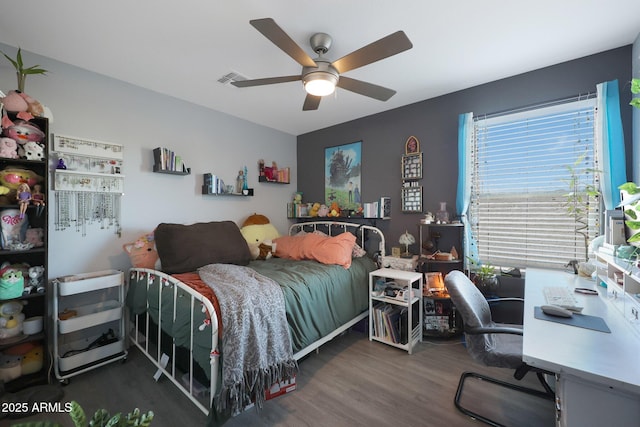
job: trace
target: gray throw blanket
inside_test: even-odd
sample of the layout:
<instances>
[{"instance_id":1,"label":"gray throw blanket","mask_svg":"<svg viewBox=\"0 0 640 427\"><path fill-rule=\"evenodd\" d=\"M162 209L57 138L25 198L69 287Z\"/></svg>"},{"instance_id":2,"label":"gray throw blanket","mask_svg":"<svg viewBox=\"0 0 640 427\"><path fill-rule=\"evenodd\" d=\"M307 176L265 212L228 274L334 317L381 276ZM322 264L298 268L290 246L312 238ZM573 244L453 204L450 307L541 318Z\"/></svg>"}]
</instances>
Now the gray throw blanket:
<instances>
[{"instance_id":1,"label":"gray throw blanket","mask_svg":"<svg viewBox=\"0 0 640 427\"><path fill-rule=\"evenodd\" d=\"M215 293L221 310L223 336L222 341L222 383L216 399L216 408L221 414L229 411L234 415L254 401L261 408L265 397L264 391L277 382L294 377L298 369L297 363L293 357L288 324L286 319L284 294L276 282L247 267L225 264L209 264L197 270L201 278Z\"/></svg>"}]
</instances>

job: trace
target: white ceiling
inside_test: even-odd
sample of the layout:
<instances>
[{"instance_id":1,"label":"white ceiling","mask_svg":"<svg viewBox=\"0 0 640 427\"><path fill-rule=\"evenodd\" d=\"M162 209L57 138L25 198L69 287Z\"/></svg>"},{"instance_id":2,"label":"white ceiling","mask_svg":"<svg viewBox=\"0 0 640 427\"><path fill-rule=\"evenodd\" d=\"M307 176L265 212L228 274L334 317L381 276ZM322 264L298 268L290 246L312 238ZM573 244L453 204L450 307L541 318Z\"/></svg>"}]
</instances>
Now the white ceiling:
<instances>
[{"instance_id":1,"label":"white ceiling","mask_svg":"<svg viewBox=\"0 0 640 427\"><path fill-rule=\"evenodd\" d=\"M391 0L237 0L226 2L207 0L110 0L101 2L81 0L24 0L4 4L0 13L0 42L48 57L292 134L297 135L499 79L632 43L640 31L640 0L539 0L532 2L506 0L462 1ZM333 47L326 56L334 60L398 30L404 30L414 46L411 50L349 72L344 75L397 90L397 94L388 101L383 102L342 90L324 98L316 111L301 111L305 94L300 81L242 89L218 83L217 79L232 71L254 78L300 74L301 67L249 24L250 19L272 17L286 33L312 56L308 38L318 31L333 36ZM0 61L0 72L7 71L8 61ZM26 66L35 65L25 55Z\"/></svg>"}]
</instances>

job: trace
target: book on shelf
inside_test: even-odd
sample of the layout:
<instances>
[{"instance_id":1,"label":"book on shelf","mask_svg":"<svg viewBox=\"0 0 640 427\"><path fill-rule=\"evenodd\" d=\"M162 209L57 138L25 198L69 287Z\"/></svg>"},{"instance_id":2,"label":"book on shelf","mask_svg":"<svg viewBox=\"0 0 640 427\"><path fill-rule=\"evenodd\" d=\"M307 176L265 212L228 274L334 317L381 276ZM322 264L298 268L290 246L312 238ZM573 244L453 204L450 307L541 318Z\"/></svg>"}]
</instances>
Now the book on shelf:
<instances>
[{"instance_id":1,"label":"book on shelf","mask_svg":"<svg viewBox=\"0 0 640 427\"><path fill-rule=\"evenodd\" d=\"M177 156L173 151L166 148L158 147L153 149L154 163L156 169L159 170L179 172L187 172L187 169L181 156Z\"/></svg>"}]
</instances>

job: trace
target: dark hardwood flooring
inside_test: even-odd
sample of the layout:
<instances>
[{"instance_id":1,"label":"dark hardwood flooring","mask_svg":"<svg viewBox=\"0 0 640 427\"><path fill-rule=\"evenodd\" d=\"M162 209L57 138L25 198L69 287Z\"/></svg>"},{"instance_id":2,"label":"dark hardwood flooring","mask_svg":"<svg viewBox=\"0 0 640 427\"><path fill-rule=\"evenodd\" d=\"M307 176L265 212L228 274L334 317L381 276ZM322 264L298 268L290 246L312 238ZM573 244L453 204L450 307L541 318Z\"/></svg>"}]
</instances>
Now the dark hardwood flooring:
<instances>
[{"instance_id":1,"label":"dark hardwood flooring","mask_svg":"<svg viewBox=\"0 0 640 427\"><path fill-rule=\"evenodd\" d=\"M461 413L455 407L453 401L460 373L470 370L524 385L538 386L535 376L530 374L522 381L513 380L511 370L484 367L472 361L459 338L425 340L410 355L403 351L377 342L370 342L364 333L352 331L323 346L318 353L313 353L300 362L296 391L266 402L262 410L250 409L228 421L224 426L422 426L447 427L483 425ZM71 378L70 384L64 387L63 403L76 399L91 415L97 408L105 408L112 412L128 412L137 406L144 412L151 410L155 413L153 427L204 426L208 419L165 378L156 383L152 377L155 368L138 350L132 348L126 363L117 362ZM464 404L488 414L508 426L550 427L554 425L553 402L526 397L521 393L503 390L487 382L470 380L464 391ZM0 426L9 426L15 422L45 420L55 420L66 426L73 426L68 415L47 413L16 420L0 419Z\"/></svg>"}]
</instances>

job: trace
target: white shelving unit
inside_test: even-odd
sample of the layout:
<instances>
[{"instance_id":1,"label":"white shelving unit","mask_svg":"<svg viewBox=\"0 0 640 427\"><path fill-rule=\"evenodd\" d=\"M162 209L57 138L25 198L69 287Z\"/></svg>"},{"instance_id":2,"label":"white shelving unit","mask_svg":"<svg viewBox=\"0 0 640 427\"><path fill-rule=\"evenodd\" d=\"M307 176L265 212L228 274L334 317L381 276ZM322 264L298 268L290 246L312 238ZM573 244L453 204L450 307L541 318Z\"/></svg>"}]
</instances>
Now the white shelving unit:
<instances>
[{"instance_id":1,"label":"white shelving unit","mask_svg":"<svg viewBox=\"0 0 640 427\"><path fill-rule=\"evenodd\" d=\"M606 284L607 288L607 296L612 305L619 310L632 327L636 334L640 335L640 269L634 265L634 261L619 258L606 254L598 252L596 256L597 264L597 271L598 279Z\"/></svg>"},{"instance_id":2,"label":"white shelving unit","mask_svg":"<svg viewBox=\"0 0 640 427\"><path fill-rule=\"evenodd\" d=\"M422 340L423 306L422 298L423 278L422 273L386 268L382 268L370 273L369 278L369 339L381 342L404 350L411 354L415 345ZM406 299L386 296L374 296L375 285L383 283L393 286L407 287L411 294L405 292Z\"/></svg>"},{"instance_id":3,"label":"white shelving unit","mask_svg":"<svg viewBox=\"0 0 640 427\"><path fill-rule=\"evenodd\" d=\"M97 272L67 276L53 280L53 317L54 327L53 340L56 378L65 383L71 377L114 361L126 359L128 353L125 349L124 276L120 270L106 270Z\"/></svg>"}]
</instances>

